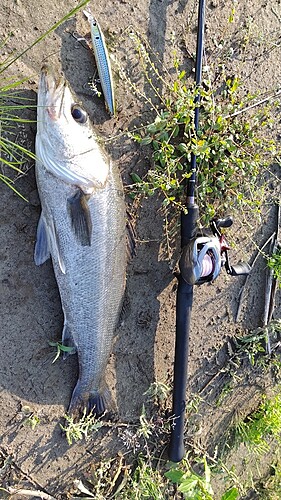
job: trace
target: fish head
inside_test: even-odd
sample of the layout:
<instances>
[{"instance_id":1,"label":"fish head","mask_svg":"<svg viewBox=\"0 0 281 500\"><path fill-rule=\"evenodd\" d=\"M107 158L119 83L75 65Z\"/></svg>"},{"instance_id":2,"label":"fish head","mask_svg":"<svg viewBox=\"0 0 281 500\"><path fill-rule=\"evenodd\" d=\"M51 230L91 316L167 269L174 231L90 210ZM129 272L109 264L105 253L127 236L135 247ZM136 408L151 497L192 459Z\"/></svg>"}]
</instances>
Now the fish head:
<instances>
[{"instance_id":1,"label":"fish head","mask_svg":"<svg viewBox=\"0 0 281 500\"><path fill-rule=\"evenodd\" d=\"M66 181L89 189L105 185L109 170L109 163L105 155L100 148L87 113L75 98L64 78L56 78L47 65L42 67L38 91L37 120L36 154L46 169Z\"/></svg>"}]
</instances>

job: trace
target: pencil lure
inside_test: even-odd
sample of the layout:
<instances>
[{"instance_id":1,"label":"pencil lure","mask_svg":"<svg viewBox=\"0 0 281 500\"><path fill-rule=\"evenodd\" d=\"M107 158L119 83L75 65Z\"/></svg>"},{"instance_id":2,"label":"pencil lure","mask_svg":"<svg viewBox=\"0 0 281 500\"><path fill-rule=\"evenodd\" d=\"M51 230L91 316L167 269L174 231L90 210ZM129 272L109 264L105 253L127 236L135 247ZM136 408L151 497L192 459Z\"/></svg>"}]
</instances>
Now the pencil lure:
<instances>
[{"instance_id":1,"label":"pencil lure","mask_svg":"<svg viewBox=\"0 0 281 500\"><path fill-rule=\"evenodd\" d=\"M106 105L111 115L115 115L115 103L113 83L112 73L111 68L109 56L106 45L105 39L101 29L98 23L92 15L92 14L86 11L83 11L89 22L91 27L91 36L94 54L97 66L97 68Z\"/></svg>"}]
</instances>

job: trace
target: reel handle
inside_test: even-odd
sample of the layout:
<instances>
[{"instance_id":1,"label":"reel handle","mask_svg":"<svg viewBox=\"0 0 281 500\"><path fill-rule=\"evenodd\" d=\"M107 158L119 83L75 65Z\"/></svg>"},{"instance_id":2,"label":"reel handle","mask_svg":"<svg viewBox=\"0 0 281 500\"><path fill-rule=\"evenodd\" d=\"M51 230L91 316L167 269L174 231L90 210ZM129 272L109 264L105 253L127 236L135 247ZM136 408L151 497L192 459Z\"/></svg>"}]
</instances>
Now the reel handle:
<instances>
[{"instance_id":1,"label":"reel handle","mask_svg":"<svg viewBox=\"0 0 281 500\"><path fill-rule=\"evenodd\" d=\"M244 262L240 262L234 265L229 265L229 260L228 263L228 267L227 264L225 265L227 273L232 276L248 275L249 274L251 270L251 267L248 263Z\"/></svg>"},{"instance_id":2,"label":"reel handle","mask_svg":"<svg viewBox=\"0 0 281 500\"><path fill-rule=\"evenodd\" d=\"M214 219L213 223L214 222L217 228L228 228L232 226L233 222L233 218L231 216L227 216L224 218L218 219Z\"/></svg>"},{"instance_id":3,"label":"reel handle","mask_svg":"<svg viewBox=\"0 0 281 500\"><path fill-rule=\"evenodd\" d=\"M233 218L229 215L224 218L216 219L211 220L211 229L215 237L219 238L221 245L221 253L225 258L225 263L224 263L227 273L232 276L248 275L250 273L251 269L250 265L245 262L239 262L235 265L231 265L229 260L228 251L230 248L226 240L220 230L220 228L228 228L232 226L233 222Z\"/></svg>"}]
</instances>

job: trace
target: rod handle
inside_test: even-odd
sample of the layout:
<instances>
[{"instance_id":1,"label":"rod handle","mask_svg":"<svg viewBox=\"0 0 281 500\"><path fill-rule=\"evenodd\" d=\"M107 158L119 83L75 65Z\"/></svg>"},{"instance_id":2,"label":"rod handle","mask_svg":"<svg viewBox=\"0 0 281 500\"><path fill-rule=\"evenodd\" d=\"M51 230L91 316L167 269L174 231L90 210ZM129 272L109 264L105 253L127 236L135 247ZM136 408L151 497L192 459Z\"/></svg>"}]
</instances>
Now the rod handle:
<instances>
[{"instance_id":1,"label":"rod handle","mask_svg":"<svg viewBox=\"0 0 281 500\"><path fill-rule=\"evenodd\" d=\"M188 354L189 336L191 313L193 298L193 286L187 284L180 275L177 292L176 309L176 343L175 348L174 371L173 396L173 406L172 410L173 420L170 440L168 452L169 459L174 462L180 462L185 455L184 444L184 429L185 419L186 397L187 374L188 362Z\"/></svg>"}]
</instances>

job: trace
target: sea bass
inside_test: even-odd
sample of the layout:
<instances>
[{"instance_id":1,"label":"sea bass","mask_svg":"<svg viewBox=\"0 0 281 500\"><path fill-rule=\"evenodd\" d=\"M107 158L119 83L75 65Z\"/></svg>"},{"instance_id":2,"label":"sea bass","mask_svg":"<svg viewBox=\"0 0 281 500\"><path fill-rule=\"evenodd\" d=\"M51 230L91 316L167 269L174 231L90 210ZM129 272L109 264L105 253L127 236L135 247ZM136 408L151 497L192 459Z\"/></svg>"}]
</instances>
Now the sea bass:
<instances>
[{"instance_id":1,"label":"sea bass","mask_svg":"<svg viewBox=\"0 0 281 500\"><path fill-rule=\"evenodd\" d=\"M36 178L42 209L38 225L34 257L36 265L41 265L51 256L60 295L64 318L62 341L64 345L72 346L77 350L79 366L79 378L73 392L68 412L78 418L84 410L88 412L92 410L100 416L107 408L108 394L104 380L104 373L112 347L114 332L121 308L125 284L126 262L126 229L124 195L120 175L117 168L109 162L105 154L100 148L87 114L74 98L65 80L57 81L45 65L41 72L38 94L36 149Z\"/></svg>"}]
</instances>

